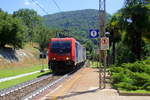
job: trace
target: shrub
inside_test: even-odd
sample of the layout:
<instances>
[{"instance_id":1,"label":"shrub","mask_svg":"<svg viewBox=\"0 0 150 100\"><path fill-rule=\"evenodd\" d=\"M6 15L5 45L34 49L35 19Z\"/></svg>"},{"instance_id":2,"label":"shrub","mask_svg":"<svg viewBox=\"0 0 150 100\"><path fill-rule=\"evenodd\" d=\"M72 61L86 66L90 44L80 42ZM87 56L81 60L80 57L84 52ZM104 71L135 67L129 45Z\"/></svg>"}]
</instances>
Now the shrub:
<instances>
[{"instance_id":1,"label":"shrub","mask_svg":"<svg viewBox=\"0 0 150 100\"><path fill-rule=\"evenodd\" d=\"M112 72L112 76L111 81L113 85L114 88L120 88L126 90L146 90L150 91L150 67L149 65L150 61L148 58L147 60L141 61L137 61L133 63L125 63L120 66L115 67L115 65L114 65L110 67L110 71Z\"/></svg>"},{"instance_id":2,"label":"shrub","mask_svg":"<svg viewBox=\"0 0 150 100\"><path fill-rule=\"evenodd\" d=\"M126 82L121 82L117 84L115 84L115 88L116 87L126 90L137 90L137 87L133 85Z\"/></svg>"},{"instance_id":3,"label":"shrub","mask_svg":"<svg viewBox=\"0 0 150 100\"><path fill-rule=\"evenodd\" d=\"M145 73L133 73L135 74L131 77L134 79L134 85L139 86L137 87L141 88L139 87L144 88L144 85L148 82L150 82L150 75L149 75Z\"/></svg>"},{"instance_id":4,"label":"shrub","mask_svg":"<svg viewBox=\"0 0 150 100\"><path fill-rule=\"evenodd\" d=\"M141 61L138 61L134 63L130 63L122 64L123 69L124 68L126 68L132 71L133 72L141 72L139 73L144 72L146 72L144 73L150 74L150 67L148 65Z\"/></svg>"},{"instance_id":5,"label":"shrub","mask_svg":"<svg viewBox=\"0 0 150 100\"><path fill-rule=\"evenodd\" d=\"M109 70L113 73L117 73L125 71L124 70L124 68L120 67L111 67Z\"/></svg>"},{"instance_id":6,"label":"shrub","mask_svg":"<svg viewBox=\"0 0 150 100\"><path fill-rule=\"evenodd\" d=\"M143 88L146 90L150 91L150 82L148 82L144 84Z\"/></svg>"},{"instance_id":7,"label":"shrub","mask_svg":"<svg viewBox=\"0 0 150 100\"><path fill-rule=\"evenodd\" d=\"M134 62L136 60L135 57L135 56L128 47L121 42L119 42L116 46L117 55L116 58L116 63L117 65L121 65L123 63Z\"/></svg>"},{"instance_id":8,"label":"shrub","mask_svg":"<svg viewBox=\"0 0 150 100\"><path fill-rule=\"evenodd\" d=\"M120 72L121 73L114 73L112 76L112 78L111 82L113 83L117 83L125 81L123 80L127 78L127 76L125 74Z\"/></svg>"}]
</instances>

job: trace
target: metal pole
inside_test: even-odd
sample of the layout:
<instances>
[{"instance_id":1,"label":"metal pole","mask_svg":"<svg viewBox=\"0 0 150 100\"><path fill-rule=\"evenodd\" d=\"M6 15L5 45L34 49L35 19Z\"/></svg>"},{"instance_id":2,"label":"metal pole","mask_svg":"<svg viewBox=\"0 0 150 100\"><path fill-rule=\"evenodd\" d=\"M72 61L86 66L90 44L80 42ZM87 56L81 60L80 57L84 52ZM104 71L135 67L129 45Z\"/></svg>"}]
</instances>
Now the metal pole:
<instances>
[{"instance_id":1,"label":"metal pole","mask_svg":"<svg viewBox=\"0 0 150 100\"><path fill-rule=\"evenodd\" d=\"M101 44L99 40L99 44L100 48L99 46L100 50L100 59L99 57L100 61L100 65L102 62L102 65L104 65L103 70L101 65L100 67L99 70L99 88L102 88L102 84L104 89L105 87L105 80L106 74L105 76L106 72L105 73L106 69L106 55L107 51L105 50L101 50ZM106 0L99 0L99 10L100 24L100 36L101 34L100 39L101 41L101 37L106 36L105 35L105 19L106 5Z\"/></svg>"}]
</instances>

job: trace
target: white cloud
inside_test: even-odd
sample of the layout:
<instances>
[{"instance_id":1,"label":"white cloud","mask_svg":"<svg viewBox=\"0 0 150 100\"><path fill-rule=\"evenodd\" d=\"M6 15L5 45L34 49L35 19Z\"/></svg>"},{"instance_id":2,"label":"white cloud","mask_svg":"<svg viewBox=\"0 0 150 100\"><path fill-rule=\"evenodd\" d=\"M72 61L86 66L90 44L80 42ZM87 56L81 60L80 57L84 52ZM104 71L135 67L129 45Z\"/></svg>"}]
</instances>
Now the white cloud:
<instances>
[{"instance_id":1,"label":"white cloud","mask_svg":"<svg viewBox=\"0 0 150 100\"><path fill-rule=\"evenodd\" d=\"M30 0L24 0L24 5L28 5L27 6L32 4L28 1Z\"/></svg>"}]
</instances>

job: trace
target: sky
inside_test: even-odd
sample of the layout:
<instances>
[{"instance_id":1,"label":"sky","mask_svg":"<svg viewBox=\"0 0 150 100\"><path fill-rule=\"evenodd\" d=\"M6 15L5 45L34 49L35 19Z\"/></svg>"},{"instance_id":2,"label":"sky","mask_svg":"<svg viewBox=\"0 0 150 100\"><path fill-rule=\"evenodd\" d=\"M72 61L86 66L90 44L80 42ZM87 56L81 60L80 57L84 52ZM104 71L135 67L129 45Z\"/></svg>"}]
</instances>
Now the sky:
<instances>
[{"instance_id":1,"label":"sky","mask_svg":"<svg viewBox=\"0 0 150 100\"><path fill-rule=\"evenodd\" d=\"M33 9L38 12L38 14L42 16L44 15L56 13L63 11L71 11L75 10L90 9L99 9L99 0L0 0L0 8L5 11L12 14L13 12L18 10L22 8L26 8ZM122 6L123 8L123 1L125 0L106 0L106 11L112 15L113 14L118 11ZM58 6L56 6L55 2L56 2ZM39 4L40 6L40 7L38 6ZM43 8L44 10L44 11L42 10ZM34 1L36 2L33 2Z\"/></svg>"}]
</instances>

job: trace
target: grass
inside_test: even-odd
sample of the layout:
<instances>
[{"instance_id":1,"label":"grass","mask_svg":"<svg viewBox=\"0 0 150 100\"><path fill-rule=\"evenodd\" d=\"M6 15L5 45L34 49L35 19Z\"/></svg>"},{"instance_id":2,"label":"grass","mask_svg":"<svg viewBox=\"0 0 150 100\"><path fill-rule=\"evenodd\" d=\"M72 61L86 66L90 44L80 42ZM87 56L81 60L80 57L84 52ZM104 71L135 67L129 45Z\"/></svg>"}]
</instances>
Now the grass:
<instances>
[{"instance_id":1,"label":"grass","mask_svg":"<svg viewBox=\"0 0 150 100\"><path fill-rule=\"evenodd\" d=\"M12 63L7 62L5 58L2 57L2 58L0 62L0 78L11 77L9 76L14 76L18 75L32 72L37 71L42 69L42 65L40 65L41 63L45 64L44 67L44 68L48 68L47 61L48 63L47 59L42 60L38 59L39 55L39 53L40 53L38 49L37 50L38 45L34 43L27 43L22 51L27 52L35 56L31 57L24 57L23 62L22 60L17 62L10 62ZM2 89L10 87L20 83L35 79L36 78L41 75L46 74L44 73L50 72L49 70L47 71L42 73L38 73L27 76L26 76L19 78L3 82L0 82L0 89Z\"/></svg>"},{"instance_id":2,"label":"grass","mask_svg":"<svg viewBox=\"0 0 150 100\"><path fill-rule=\"evenodd\" d=\"M50 72L51 71L46 71L42 73L41 72L31 75L23 77L16 79L11 80L9 81L1 82L0 85L0 91L2 89L11 87L16 85L20 83L26 82L27 81L32 80L38 77Z\"/></svg>"},{"instance_id":3,"label":"grass","mask_svg":"<svg viewBox=\"0 0 150 100\"><path fill-rule=\"evenodd\" d=\"M9 76L14 76L22 74L36 71L41 70L42 66L40 65L32 65L34 66L22 67L11 67L3 69L0 70L0 78L11 77ZM45 63L44 68L48 68L48 67Z\"/></svg>"},{"instance_id":4,"label":"grass","mask_svg":"<svg viewBox=\"0 0 150 100\"><path fill-rule=\"evenodd\" d=\"M93 68L99 68L100 67L99 64L100 66L99 62L95 61L89 61L90 63L90 67Z\"/></svg>"}]
</instances>

